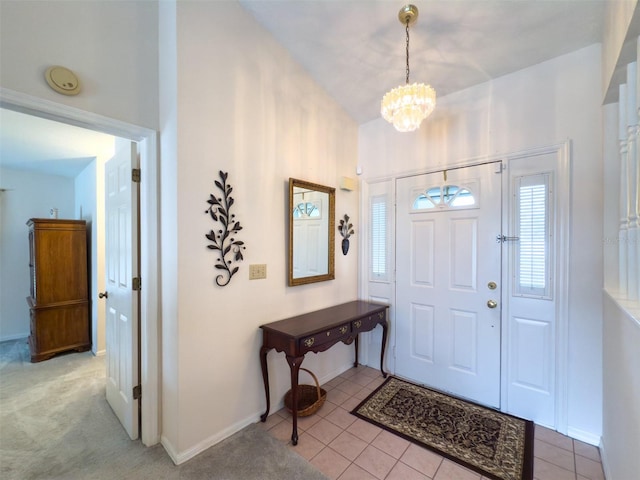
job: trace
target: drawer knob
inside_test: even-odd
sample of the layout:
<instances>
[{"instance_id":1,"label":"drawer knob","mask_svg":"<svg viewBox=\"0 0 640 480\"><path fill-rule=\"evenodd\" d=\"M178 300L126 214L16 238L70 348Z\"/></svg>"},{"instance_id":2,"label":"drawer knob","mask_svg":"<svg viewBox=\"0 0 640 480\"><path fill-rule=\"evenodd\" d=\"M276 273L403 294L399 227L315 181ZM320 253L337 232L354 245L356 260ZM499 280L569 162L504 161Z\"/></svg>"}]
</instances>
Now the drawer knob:
<instances>
[{"instance_id":1,"label":"drawer knob","mask_svg":"<svg viewBox=\"0 0 640 480\"><path fill-rule=\"evenodd\" d=\"M328 331L326 333L327 337L329 337L331 333L332 332Z\"/></svg>"},{"instance_id":2,"label":"drawer knob","mask_svg":"<svg viewBox=\"0 0 640 480\"><path fill-rule=\"evenodd\" d=\"M314 344L314 337L313 337L306 339L304 342L305 346L310 347Z\"/></svg>"},{"instance_id":3,"label":"drawer knob","mask_svg":"<svg viewBox=\"0 0 640 480\"><path fill-rule=\"evenodd\" d=\"M354 322L354 324L356 328L360 328L362 324L362 321L360 320L358 320Z\"/></svg>"},{"instance_id":4,"label":"drawer knob","mask_svg":"<svg viewBox=\"0 0 640 480\"><path fill-rule=\"evenodd\" d=\"M385 314L383 313L385 312L379 312L378 315L380 320L384 319Z\"/></svg>"},{"instance_id":5,"label":"drawer knob","mask_svg":"<svg viewBox=\"0 0 640 480\"><path fill-rule=\"evenodd\" d=\"M340 326L340 330L341 334L345 334L347 332L348 328L346 326L342 326L341 328Z\"/></svg>"}]
</instances>

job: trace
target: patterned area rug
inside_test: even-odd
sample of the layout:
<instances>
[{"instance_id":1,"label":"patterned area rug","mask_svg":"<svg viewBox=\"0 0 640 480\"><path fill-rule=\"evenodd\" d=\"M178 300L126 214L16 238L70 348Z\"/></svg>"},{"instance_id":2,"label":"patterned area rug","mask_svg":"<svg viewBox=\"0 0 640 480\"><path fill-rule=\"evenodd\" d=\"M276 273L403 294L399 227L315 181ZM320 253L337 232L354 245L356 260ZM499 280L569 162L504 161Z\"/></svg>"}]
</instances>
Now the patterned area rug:
<instances>
[{"instance_id":1,"label":"patterned area rug","mask_svg":"<svg viewBox=\"0 0 640 480\"><path fill-rule=\"evenodd\" d=\"M436 452L490 478L498 480L531 480L533 476L533 422L528 421L458 399L390 376L385 382L356 408L351 412L356 416Z\"/></svg>"}]
</instances>

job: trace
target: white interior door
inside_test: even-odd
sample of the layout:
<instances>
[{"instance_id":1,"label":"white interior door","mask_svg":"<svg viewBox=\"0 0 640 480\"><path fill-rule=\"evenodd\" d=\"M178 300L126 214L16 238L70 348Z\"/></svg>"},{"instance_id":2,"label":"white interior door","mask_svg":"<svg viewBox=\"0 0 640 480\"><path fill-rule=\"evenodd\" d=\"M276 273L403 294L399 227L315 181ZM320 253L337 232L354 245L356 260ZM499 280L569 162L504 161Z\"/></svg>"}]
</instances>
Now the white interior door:
<instances>
[{"instance_id":1,"label":"white interior door","mask_svg":"<svg viewBox=\"0 0 640 480\"><path fill-rule=\"evenodd\" d=\"M132 182L132 169L137 163L137 144L127 141L116 146L116 154L105 165L105 196L106 232L105 271L108 296L106 300L106 392L107 400L132 440L139 437L139 399L134 399L133 388L139 383L138 333L138 315L139 291L133 290L133 279L138 276L138 183Z\"/></svg>"},{"instance_id":2,"label":"white interior door","mask_svg":"<svg viewBox=\"0 0 640 480\"><path fill-rule=\"evenodd\" d=\"M397 204L396 251L396 375L493 407L500 408L501 288L501 244L495 241L501 230L501 168L499 162L398 179L396 187Z\"/></svg>"}]
</instances>

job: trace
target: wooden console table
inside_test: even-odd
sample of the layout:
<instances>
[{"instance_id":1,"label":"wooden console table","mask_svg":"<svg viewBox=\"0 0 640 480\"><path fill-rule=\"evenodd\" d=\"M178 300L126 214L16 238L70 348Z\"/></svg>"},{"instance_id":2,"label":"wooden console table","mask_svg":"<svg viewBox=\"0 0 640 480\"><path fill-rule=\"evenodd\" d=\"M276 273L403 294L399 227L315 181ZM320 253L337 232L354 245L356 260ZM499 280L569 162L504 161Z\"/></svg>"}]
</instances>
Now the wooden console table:
<instances>
[{"instance_id":1,"label":"wooden console table","mask_svg":"<svg viewBox=\"0 0 640 480\"><path fill-rule=\"evenodd\" d=\"M269 350L274 349L279 352L284 352L291 371L291 392L293 425L291 439L293 445L297 445L298 439L297 427L298 373L305 354L309 352L317 353L325 351L340 341L346 344L355 343L355 358L354 367L358 367L358 333L372 330L379 324L383 329L380 367L383 377L387 376L383 369L384 356L387 334L387 305L363 301L353 301L347 303L312 312L263 325L259 328L263 329L263 344L260 350L260 358L267 405L266 411L261 417L262 422L266 421L270 408L269 382L266 357Z\"/></svg>"}]
</instances>

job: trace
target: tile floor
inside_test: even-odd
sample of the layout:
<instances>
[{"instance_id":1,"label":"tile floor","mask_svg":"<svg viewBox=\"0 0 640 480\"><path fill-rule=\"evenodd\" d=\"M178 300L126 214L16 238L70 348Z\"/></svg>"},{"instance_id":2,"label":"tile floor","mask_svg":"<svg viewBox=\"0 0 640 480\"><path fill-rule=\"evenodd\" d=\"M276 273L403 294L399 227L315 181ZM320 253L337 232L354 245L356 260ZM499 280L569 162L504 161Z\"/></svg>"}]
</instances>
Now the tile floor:
<instances>
[{"instance_id":1,"label":"tile floor","mask_svg":"<svg viewBox=\"0 0 640 480\"><path fill-rule=\"evenodd\" d=\"M284 409L274 413L261 425L269 431L273 437L283 441L331 479L346 480L486 480L486 478L451 461L353 416L349 412L354 408L384 381L379 371L368 367L360 367L351 369L323 385L327 393L326 402L316 414L298 419L299 442L297 446L290 445L291 427L291 415ZM605 480L597 447L566 437L543 427L536 426L534 452L534 480ZM308 383L301 374L301 383Z\"/></svg>"}]
</instances>

